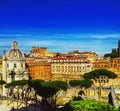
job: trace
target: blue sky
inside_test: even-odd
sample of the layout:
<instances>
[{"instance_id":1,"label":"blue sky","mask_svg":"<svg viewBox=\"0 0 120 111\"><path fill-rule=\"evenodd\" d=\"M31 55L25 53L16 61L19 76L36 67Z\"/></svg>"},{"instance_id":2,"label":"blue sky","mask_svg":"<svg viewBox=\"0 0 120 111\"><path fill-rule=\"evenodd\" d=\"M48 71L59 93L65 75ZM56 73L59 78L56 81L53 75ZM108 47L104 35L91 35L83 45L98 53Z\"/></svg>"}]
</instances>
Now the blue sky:
<instances>
[{"instance_id":1,"label":"blue sky","mask_svg":"<svg viewBox=\"0 0 120 111\"><path fill-rule=\"evenodd\" d=\"M4 50L8 51L11 47L12 41L16 38L19 44L19 47L23 52L28 53L32 48L32 46L47 47L49 51L56 52L67 52L73 50L88 51L92 51L98 53L99 55L103 55L110 52L112 48L117 48L117 44L120 37L120 0L0 0L0 55L2 55L2 51Z\"/></svg>"}]
</instances>

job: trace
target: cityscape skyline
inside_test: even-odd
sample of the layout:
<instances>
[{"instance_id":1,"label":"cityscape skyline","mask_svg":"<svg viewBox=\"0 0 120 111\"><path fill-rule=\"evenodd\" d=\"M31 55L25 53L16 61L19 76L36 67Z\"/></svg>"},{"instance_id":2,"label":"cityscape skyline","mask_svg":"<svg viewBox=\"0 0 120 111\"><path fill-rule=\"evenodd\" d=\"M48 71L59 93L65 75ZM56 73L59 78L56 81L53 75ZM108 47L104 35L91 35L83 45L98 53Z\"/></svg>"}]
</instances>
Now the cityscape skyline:
<instances>
[{"instance_id":1,"label":"cityscape skyline","mask_svg":"<svg viewBox=\"0 0 120 111\"><path fill-rule=\"evenodd\" d=\"M118 42L120 38L120 14L119 16L120 10L120 0L97 0L99 1L91 0L92 1L87 0L83 1L75 0L63 0L59 1L51 0L52 1L46 0L42 1L42 0L29 0L23 1L25 0L17 1L13 0L9 1L5 0L0 2L0 15L1 13L0 22L0 56L2 56L4 50L8 51L11 47L11 42L15 39L19 42L19 47L24 53L29 53L32 48L32 46L47 47L49 51L54 52L68 52L73 50L88 51L96 52L99 55L103 55L106 53L110 53L112 48L117 48Z\"/></svg>"}]
</instances>

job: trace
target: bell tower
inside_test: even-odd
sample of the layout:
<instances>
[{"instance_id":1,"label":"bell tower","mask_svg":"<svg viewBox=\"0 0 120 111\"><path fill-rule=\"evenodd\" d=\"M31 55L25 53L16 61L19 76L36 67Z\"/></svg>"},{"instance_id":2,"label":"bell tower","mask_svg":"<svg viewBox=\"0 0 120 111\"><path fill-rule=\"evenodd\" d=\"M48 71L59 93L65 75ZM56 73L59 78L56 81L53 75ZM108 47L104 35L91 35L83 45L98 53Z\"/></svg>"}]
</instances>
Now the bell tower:
<instances>
[{"instance_id":1,"label":"bell tower","mask_svg":"<svg viewBox=\"0 0 120 111\"><path fill-rule=\"evenodd\" d=\"M118 41L118 57L120 57L120 38Z\"/></svg>"}]
</instances>

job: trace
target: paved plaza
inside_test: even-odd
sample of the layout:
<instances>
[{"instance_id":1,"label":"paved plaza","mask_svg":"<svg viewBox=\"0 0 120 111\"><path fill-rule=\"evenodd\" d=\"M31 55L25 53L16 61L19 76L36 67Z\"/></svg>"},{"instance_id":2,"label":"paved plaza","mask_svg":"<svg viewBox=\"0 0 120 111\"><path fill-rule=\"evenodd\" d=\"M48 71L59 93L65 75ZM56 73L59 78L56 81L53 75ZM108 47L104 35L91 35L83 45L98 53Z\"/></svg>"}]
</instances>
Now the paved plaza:
<instances>
[{"instance_id":1,"label":"paved plaza","mask_svg":"<svg viewBox=\"0 0 120 111\"><path fill-rule=\"evenodd\" d=\"M4 104L0 105L0 111L10 111L10 108L8 107L5 106L7 105L2 105Z\"/></svg>"},{"instance_id":2,"label":"paved plaza","mask_svg":"<svg viewBox=\"0 0 120 111\"><path fill-rule=\"evenodd\" d=\"M40 105L38 104L34 105L36 106L32 105L28 105L26 108L25 105L26 104L20 103L18 105L17 107L17 102L14 101L14 103L9 103L8 105L7 100L0 100L0 111L30 111L34 111L35 108L35 111L40 111ZM13 107L14 104L15 109L13 110L12 106Z\"/></svg>"},{"instance_id":3,"label":"paved plaza","mask_svg":"<svg viewBox=\"0 0 120 111\"><path fill-rule=\"evenodd\" d=\"M10 111L11 108L6 106L6 101L4 100L0 100L0 111Z\"/></svg>"}]
</instances>

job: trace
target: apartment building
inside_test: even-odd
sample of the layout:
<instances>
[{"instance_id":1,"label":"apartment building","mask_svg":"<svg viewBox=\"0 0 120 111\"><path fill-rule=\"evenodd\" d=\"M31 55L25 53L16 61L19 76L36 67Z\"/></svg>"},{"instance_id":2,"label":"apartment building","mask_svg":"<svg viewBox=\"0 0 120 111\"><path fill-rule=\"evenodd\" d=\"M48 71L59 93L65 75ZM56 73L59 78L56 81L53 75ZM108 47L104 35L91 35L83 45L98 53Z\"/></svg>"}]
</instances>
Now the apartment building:
<instances>
[{"instance_id":1,"label":"apartment building","mask_svg":"<svg viewBox=\"0 0 120 111\"><path fill-rule=\"evenodd\" d=\"M105 81L105 85L103 86L112 86L110 85L116 86L120 86L120 57L116 58L108 59L107 58L97 59L94 63L93 61L93 66L92 70L99 69L106 69L111 71L117 74L117 78L113 79L111 79L104 77L100 80ZM97 81L94 82L95 85L99 84L99 80Z\"/></svg>"},{"instance_id":2,"label":"apartment building","mask_svg":"<svg viewBox=\"0 0 120 111\"><path fill-rule=\"evenodd\" d=\"M110 63L110 59L97 59L97 60L93 62L93 66L92 70L98 69L102 69L100 68L105 69L110 69L111 67Z\"/></svg>"},{"instance_id":3,"label":"apartment building","mask_svg":"<svg viewBox=\"0 0 120 111\"><path fill-rule=\"evenodd\" d=\"M48 51L46 47L37 47L36 46L32 47L32 51L31 49L29 56L30 54L30 57L53 57L53 53Z\"/></svg>"},{"instance_id":4,"label":"apartment building","mask_svg":"<svg viewBox=\"0 0 120 111\"><path fill-rule=\"evenodd\" d=\"M30 75L31 79L35 80L36 79L47 80L51 80L51 69L50 64L47 60L46 62L44 58L37 57L39 58L35 57L27 57L26 60L27 67Z\"/></svg>"},{"instance_id":5,"label":"apartment building","mask_svg":"<svg viewBox=\"0 0 120 111\"><path fill-rule=\"evenodd\" d=\"M98 55L94 52L90 51L86 52L85 50L85 52L81 52L78 50L74 50L67 53L75 56L86 56L88 60L90 60L92 62L96 61Z\"/></svg>"},{"instance_id":6,"label":"apartment building","mask_svg":"<svg viewBox=\"0 0 120 111\"><path fill-rule=\"evenodd\" d=\"M35 80L36 79L47 80L51 80L51 69L50 60L53 55L53 53L48 51L47 48L43 47L32 47L32 50L30 52L28 57L26 57L26 61L27 67L29 71L29 73L31 77L31 79Z\"/></svg>"},{"instance_id":7,"label":"apartment building","mask_svg":"<svg viewBox=\"0 0 120 111\"><path fill-rule=\"evenodd\" d=\"M52 79L55 80L69 80L78 79L82 79L82 76L83 74L88 72L91 71L91 63L88 59L87 61L87 57L85 56L80 57L72 56L57 56L59 57L54 57L51 62L51 69Z\"/></svg>"}]
</instances>

